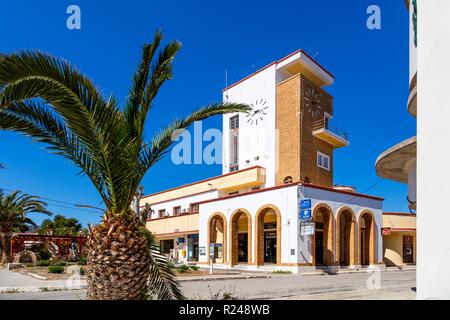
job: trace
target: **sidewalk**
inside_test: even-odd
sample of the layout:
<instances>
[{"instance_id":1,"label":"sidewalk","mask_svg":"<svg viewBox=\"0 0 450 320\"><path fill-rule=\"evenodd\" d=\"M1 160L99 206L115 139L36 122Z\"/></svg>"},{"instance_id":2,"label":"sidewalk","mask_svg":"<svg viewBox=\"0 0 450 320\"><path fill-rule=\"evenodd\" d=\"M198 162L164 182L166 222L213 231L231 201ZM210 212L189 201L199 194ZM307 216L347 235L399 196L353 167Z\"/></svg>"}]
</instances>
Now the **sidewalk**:
<instances>
[{"instance_id":1,"label":"sidewalk","mask_svg":"<svg viewBox=\"0 0 450 320\"><path fill-rule=\"evenodd\" d=\"M38 279L15 272L4 269L0 269L0 293L29 292L54 291L61 290L71 290L82 289L86 288L86 280L77 281L76 283L72 281L62 280L42 280Z\"/></svg>"},{"instance_id":2,"label":"sidewalk","mask_svg":"<svg viewBox=\"0 0 450 320\"><path fill-rule=\"evenodd\" d=\"M0 293L36 292L71 290L85 289L87 285L85 280L78 281L77 283L72 283L66 280L42 280L29 276L4 269L0 269ZM176 278L182 283L184 282L207 281L232 280L263 278L269 278L272 276L268 274L249 273L241 272L242 273L219 274L215 275L189 276L185 276Z\"/></svg>"},{"instance_id":3,"label":"sidewalk","mask_svg":"<svg viewBox=\"0 0 450 320\"><path fill-rule=\"evenodd\" d=\"M188 276L178 277L177 280L181 282L206 281L230 280L246 279L269 278L273 277L271 274L263 273L265 274L252 272L239 272L241 273L220 274L216 275L212 274L213 275L193 276Z\"/></svg>"}]
</instances>

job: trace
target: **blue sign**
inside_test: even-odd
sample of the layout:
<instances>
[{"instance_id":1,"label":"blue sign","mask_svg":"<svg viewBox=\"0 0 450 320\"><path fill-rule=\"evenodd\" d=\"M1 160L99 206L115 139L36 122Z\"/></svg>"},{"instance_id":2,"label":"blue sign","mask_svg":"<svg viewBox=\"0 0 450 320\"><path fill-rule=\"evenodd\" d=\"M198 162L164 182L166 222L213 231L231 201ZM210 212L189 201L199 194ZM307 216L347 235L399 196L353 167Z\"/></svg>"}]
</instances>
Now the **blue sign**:
<instances>
[{"instance_id":1,"label":"blue sign","mask_svg":"<svg viewBox=\"0 0 450 320\"><path fill-rule=\"evenodd\" d=\"M179 243L185 243L185 238L183 237L179 237L177 241Z\"/></svg>"},{"instance_id":2,"label":"blue sign","mask_svg":"<svg viewBox=\"0 0 450 320\"><path fill-rule=\"evenodd\" d=\"M300 202L300 208L303 209L310 209L311 207L311 199L302 199Z\"/></svg>"},{"instance_id":3,"label":"blue sign","mask_svg":"<svg viewBox=\"0 0 450 320\"><path fill-rule=\"evenodd\" d=\"M300 220L311 220L312 214L311 209L302 209L300 212Z\"/></svg>"}]
</instances>

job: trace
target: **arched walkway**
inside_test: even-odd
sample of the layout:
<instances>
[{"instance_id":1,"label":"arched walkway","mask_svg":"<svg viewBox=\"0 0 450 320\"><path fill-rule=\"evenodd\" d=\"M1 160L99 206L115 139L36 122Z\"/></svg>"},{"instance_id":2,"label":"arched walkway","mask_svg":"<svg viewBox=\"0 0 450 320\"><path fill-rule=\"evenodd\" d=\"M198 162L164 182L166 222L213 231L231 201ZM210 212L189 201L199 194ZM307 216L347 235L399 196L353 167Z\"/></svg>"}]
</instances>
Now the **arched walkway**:
<instances>
[{"instance_id":1,"label":"arched walkway","mask_svg":"<svg viewBox=\"0 0 450 320\"><path fill-rule=\"evenodd\" d=\"M252 264L252 221L250 213L244 209L239 209L231 214L230 219L230 228L231 250L231 264L234 265L240 263Z\"/></svg>"},{"instance_id":2,"label":"arched walkway","mask_svg":"<svg viewBox=\"0 0 450 320\"><path fill-rule=\"evenodd\" d=\"M208 264L210 260L209 253L209 247L211 243L219 244L215 246L214 261L216 263L227 263L227 221L225 215L219 212L211 215L208 222L208 246L207 250Z\"/></svg>"},{"instance_id":3,"label":"arched walkway","mask_svg":"<svg viewBox=\"0 0 450 320\"><path fill-rule=\"evenodd\" d=\"M258 210L255 217L255 261L257 265L272 264L281 265L281 214L278 208L273 205L265 205Z\"/></svg>"},{"instance_id":4,"label":"arched walkway","mask_svg":"<svg viewBox=\"0 0 450 320\"><path fill-rule=\"evenodd\" d=\"M353 212L350 208L344 207L339 210L336 217L336 259L340 266L344 266L355 265L355 232L356 234L355 225L355 217Z\"/></svg>"},{"instance_id":5,"label":"arched walkway","mask_svg":"<svg viewBox=\"0 0 450 320\"><path fill-rule=\"evenodd\" d=\"M358 224L359 228L358 240L359 248L359 263L366 266L371 265L376 263L376 225L373 213L367 210L360 213L359 218Z\"/></svg>"},{"instance_id":6,"label":"arched walkway","mask_svg":"<svg viewBox=\"0 0 450 320\"><path fill-rule=\"evenodd\" d=\"M313 265L320 266L322 265L329 266L334 264L334 227L335 223L332 210L327 204L318 204L313 211L313 221L315 224L315 233L312 237L312 247Z\"/></svg>"}]
</instances>

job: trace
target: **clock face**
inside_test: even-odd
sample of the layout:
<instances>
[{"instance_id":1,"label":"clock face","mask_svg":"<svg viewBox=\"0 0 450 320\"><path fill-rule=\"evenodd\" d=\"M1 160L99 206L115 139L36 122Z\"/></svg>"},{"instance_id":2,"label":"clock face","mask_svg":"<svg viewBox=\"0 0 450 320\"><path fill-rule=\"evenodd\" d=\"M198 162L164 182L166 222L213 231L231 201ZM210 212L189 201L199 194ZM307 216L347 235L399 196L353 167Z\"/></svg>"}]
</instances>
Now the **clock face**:
<instances>
[{"instance_id":1,"label":"clock face","mask_svg":"<svg viewBox=\"0 0 450 320\"><path fill-rule=\"evenodd\" d=\"M250 104L251 109L250 113L246 115L247 119L247 123L248 123L252 125L258 125L258 123L262 122L264 118L267 114L267 109L270 107L267 105L267 101L262 98L255 100L255 103Z\"/></svg>"},{"instance_id":2,"label":"clock face","mask_svg":"<svg viewBox=\"0 0 450 320\"><path fill-rule=\"evenodd\" d=\"M309 111L313 116L314 117L321 115L322 111L321 100L320 93L315 89L310 87L306 90L304 98L306 102L305 106L308 113Z\"/></svg>"}]
</instances>

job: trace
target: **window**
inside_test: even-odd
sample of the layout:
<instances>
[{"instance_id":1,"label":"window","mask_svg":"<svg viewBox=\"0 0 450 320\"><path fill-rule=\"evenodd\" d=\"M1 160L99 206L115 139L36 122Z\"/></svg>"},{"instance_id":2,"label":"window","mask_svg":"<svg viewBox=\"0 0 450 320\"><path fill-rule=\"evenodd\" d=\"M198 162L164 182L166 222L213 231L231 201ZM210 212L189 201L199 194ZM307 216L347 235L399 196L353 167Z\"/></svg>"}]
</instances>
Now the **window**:
<instances>
[{"instance_id":1,"label":"window","mask_svg":"<svg viewBox=\"0 0 450 320\"><path fill-rule=\"evenodd\" d=\"M329 128L329 124L331 120L332 116L329 114L325 112L324 115L324 128L328 130Z\"/></svg>"},{"instance_id":2,"label":"window","mask_svg":"<svg viewBox=\"0 0 450 320\"><path fill-rule=\"evenodd\" d=\"M283 182L285 183L283 184L288 184L293 182L293 180L292 176L289 176L285 177L285 178Z\"/></svg>"},{"instance_id":3,"label":"window","mask_svg":"<svg viewBox=\"0 0 450 320\"><path fill-rule=\"evenodd\" d=\"M231 192L227 195L231 196L239 194L239 191L233 191L235 192Z\"/></svg>"},{"instance_id":4,"label":"window","mask_svg":"<svg viewBox=\"0 0 450 320\"><path fill-rule=\"evenodd\" d=\"M169 254L171 249L174 249L174 240L172 239L168 240L161 240L160 243L161 253L165 254Z\"/></svg>"},{"instance_id":5,"label":"window","mask_svg":"<svg viewBox=\"0 0 450 320\"><path fill-rule=\"evenodd\" d=\"M256 187L252 187L251 190L253 191L260 190L260 186L254 186Z\"/></svg>"},{"instance_id":6,"label":"window","mask_svg":"<svg viewBox=\"0 0 450 320\"><path fill-rule=\"evenodd\" d=\"M230 143L229 149L230 159L229 157L230 168L230 172L236 171L239 170L238 162L239 162L238 152L239 146L239 115L236 115L232 117L231 116L229 124L230 128L229 144Z\"/></svg>"},{"instance_id":7,"label":"window","mask_svg":"<svg viewBox=\"0 0 450 320\"><path fill-rule=\"evenodd\" d=\"M177 207L173 207L173 215L179 215L181 212L181 206L175 206Z\"/></svg>"},{"instance_id":8,"label":"window","mask_svg":"<svg viewBox=\"0 0 450 320\"><path fill-rule=\"evenodd\" d=\"M159 210L158 211L158 217L160 218L165 216L166 210L165 209L161 209Z\"/></svg>"},{"instance_id":9,"label":"window","mask_svg":"<svg viewBox=\"0 0 450 320\"><path fill-rule=\"evenodd\" d=\"M330 157L327 155L320 152L318 152L317 155L317 166L324 169L329 170L330 170Z\"/></svg>"},{"instance_id":10,"label":"window","mask_svg":"<svg viewBox=\"0 0 450 320\"><path fill-rule=\"evenodd\" d=\"M189 206L189 212L199 212L199 204L197 203L191 203Z\"/></svg>"}]
</instances>

